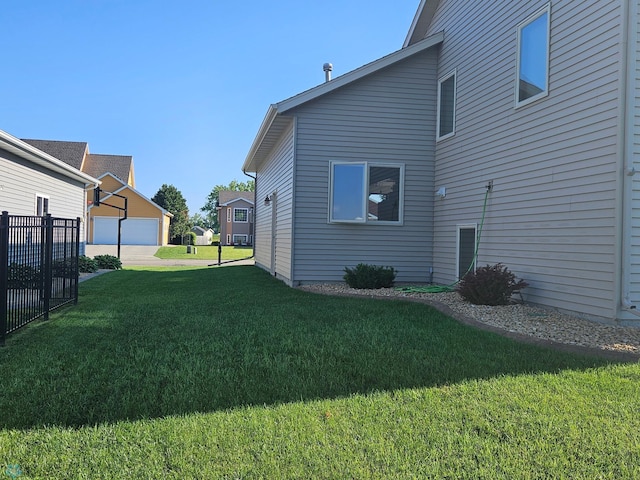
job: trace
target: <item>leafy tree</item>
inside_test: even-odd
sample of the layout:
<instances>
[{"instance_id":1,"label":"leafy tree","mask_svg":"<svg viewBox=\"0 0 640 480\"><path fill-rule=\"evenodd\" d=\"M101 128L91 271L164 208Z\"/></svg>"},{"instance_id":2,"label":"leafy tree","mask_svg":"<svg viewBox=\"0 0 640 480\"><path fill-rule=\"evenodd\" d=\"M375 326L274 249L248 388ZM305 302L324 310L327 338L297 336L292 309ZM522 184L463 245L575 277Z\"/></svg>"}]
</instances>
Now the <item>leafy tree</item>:
<instances>
[{"instance_id":1,"label":"leafy tree","mask_svg":"<svg viewBox=\"0 0 640 480\"><path fill-rule=\"evenodd\" d=\"M175 186L164 184L161 187L152 199L158 205L172 213L174 216L171 220L169 234L172 243L180 243L182 235L186 234L190 230L191 226L189 219L188 209L186 201L181 192Z\"/></svg>"},{"instance_id":2,"label":"leafy tree","mask_svg":"<svg viewBox=\"0 0 640 480\"><path fill-rule=\"evenodd\" d=\"M205 228L212 228L212 227L209 223L209 219L199 213L195 213L190 217L189 222L192 226L199 226Z\"/></svg>"},{"instance_id":3,"label":"leafy tree","mask_svg":"<svg viewBox=\"0 0 640 480\"><path fill-rule=\"evenodd\" d=\"M209 223L209 228L213 228L215 231L219 231L219 224L218 213L216 206L218 203L220 191L240 191L255 192L255 183L252 179L246 182L240 182L236 180L232 180L228 186L220 185L216 185L210 193L204 206L200 210L206 214L206 217Z\"/></svg>"}]
</instances>

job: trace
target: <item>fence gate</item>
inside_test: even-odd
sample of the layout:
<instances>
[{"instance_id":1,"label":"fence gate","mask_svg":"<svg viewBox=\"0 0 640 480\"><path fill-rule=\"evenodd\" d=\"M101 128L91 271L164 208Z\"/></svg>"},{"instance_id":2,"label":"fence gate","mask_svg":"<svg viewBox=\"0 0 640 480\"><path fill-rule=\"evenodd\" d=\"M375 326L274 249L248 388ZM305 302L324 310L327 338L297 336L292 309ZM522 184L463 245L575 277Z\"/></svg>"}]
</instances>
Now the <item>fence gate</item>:
<instances>
[{"instance_id":1,"label":"fence gate","mask_svg":"<svg viewBox=\"0 0 640 480\"><path fill-rule=\"evenodd\" d=\"M6 335L39 318L48 319L49 312L70 303L77 303L78 298L80 218L72 219L54 218L50 215L42 216L13 216L4 211L0 218L0 300L0 345L4 343Z\"/></svg>"}]
</instances>

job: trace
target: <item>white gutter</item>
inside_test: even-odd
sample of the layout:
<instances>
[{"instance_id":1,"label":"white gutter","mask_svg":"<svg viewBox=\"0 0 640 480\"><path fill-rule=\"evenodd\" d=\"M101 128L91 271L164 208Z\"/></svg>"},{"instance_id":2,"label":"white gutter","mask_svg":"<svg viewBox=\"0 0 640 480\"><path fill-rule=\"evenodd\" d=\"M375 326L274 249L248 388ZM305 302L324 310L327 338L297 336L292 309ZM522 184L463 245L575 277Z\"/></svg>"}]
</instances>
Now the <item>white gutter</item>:
<instances>
[{"instance_id":1,"label":"white gutter","mask_svg":"<svg viewBox=\"0 0 640 480\"><path fill-rule=\"evenodd\" d=\"M630 53L635 51L635 20L637 16L637 3L634 2L633 13L629 1L623 0L621 16L623 20L621 24L621 51L620 100L620 116L618 141L619 163L621 182L618 201L622 219L616 222L620 248L618 249L617 258L620 274L619 280L620 304L623 310L636 316L640 316L637 306L631 301L631 270L632 238L633 190L635 170L633 155L634 151L635 91L635 56ZM634 102L630 106L629 101Z\"/></svg>"},{"instance_id":2,"label":"white gutter","mask_svg":"<svg viewBox=\"0 0 640 480\"><path fill-rule=\"evenodd\" d=\"M20 157L50 170L87 185L97 186L102 182L74 168L62 161L5 132L0 129L0 148L4 149Z\"/></svg>"}]
</instances>

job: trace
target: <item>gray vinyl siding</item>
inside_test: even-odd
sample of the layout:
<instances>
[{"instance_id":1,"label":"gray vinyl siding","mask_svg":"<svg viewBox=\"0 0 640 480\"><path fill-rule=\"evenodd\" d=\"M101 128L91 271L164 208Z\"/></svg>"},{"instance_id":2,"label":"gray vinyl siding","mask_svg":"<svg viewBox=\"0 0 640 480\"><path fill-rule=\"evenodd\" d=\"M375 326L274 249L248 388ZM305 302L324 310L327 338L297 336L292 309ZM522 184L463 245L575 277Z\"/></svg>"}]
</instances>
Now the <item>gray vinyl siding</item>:
<instances>
[{"instance_id":1,"label":"gray vinyl siding","mask_svg":"<svg viewBox=\"0 0 640 480\"><path fill-rule=\"evenodd\" d=\"M634 97L630 99L633 110L632 148L630 161L630 166L634 167L637 173L630 179L632 190L631 201L631 239L630 258L622 261L628 261L630 273L629 284L630 301L636 305L640 305L640 177L640 153L640 91L639 86L640 82L640 1L635 1L630 11L635 17L633 28L632 37L636 39L635 44L631 46L633 54L633 75L635 87Z\"/></svg>"},{"instance_id":2,"label":"gray vinyl siding","mask_svg":"<svg viewBox=\"0 0 640 480\"><path fill-rule=\"evenodd\" d=\"M428 282L432 258L434 148L437 75L436 69L437 49L433 48L397 63L300 107L293 112L297 116L294 275L295 284L343 281L344 268L364 263L394 267L398 271L397 282ZM405 172L403 225L362 224L330 224L328 218L330 161L364 161L404 165Z\"/></svg>"},{"instance_id":3,"label":"gray vinyl siding","mask_svg":"<svg viewBox=\"0 0 640 480\"><path fill-rule=\"evenodd\" d=\"M496 0L471 9L467 2L442 0L428 33L446 31L439 66L440 75L457 68L457 108L455 136L437 143L436 187L447 186L447 197L435 204L435 281L446 283L455 281L456 224L480 223L487 182L494 181L494 187L488 198L485 221L479 247L478 266L502 262L531 285L522 292L527 301L581 313L587 316L613 318L616 311L616 208L619 75L620 69L620 1L551 1L551 27L549 96L525 107L515 108L517 25L549 3L545 1L515 2L511 0Z\"/></svg>"},{"instance_id":4,"label":"gray vinyl siding","mask_svg":"<svg viewBox=\"0 0 640 480\"><path fill-rule=\"evenodd\" d=\"M45 169L0 148L0 211L7 211L12 215L26 215L30 216L36 214L36 195L44 196L49 198L49 213L56 217L69 218L74 219L78 217L84 219L85 199L84 185L54 172ZM85 240L84 223L81 232L81 243Z\"/></svg>"},{"instance_id":5,"label":"gray vinyl siding","mask_svg":"<svg viewBox=\"0 0 640 480\"><path fill-rule=\"evenodd\" d=\"M255 255L256 265L268 271L272 271L272 238L275 238L275 264L273 268L275 275L286 283L291 285L292 232L293 186L294 129L292 120L290 127L283 132L281 139L273 150L270 156L259 169L256 186L256 222ZM276 210L275 235L272 235L272 216L274 207ZM270 205L265 205L264 200L268 196L274 197Z\"/></svg>"}]
</instances>

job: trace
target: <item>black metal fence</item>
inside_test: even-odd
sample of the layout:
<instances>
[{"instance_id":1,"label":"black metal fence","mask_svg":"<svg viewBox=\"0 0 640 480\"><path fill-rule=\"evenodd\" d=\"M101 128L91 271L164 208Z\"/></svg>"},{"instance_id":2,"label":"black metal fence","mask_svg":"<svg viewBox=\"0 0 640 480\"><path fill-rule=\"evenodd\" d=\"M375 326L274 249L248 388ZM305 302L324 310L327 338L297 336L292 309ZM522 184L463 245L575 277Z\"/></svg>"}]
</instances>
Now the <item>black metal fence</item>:
<instances>
[{"instance_id":1,"label":"black metal fence","mask_svg":"<svg viewBox=\"0 0 640 480\"><path fill-rule=\"evenodd\" d=\"M41 318L47 320L51 311L68 304L77 302L78 298L80 219L54 218L50 215L42 216L15 216L3 211L0 220L0 345L2 345L7 335L32 321Z\"/></svg>"}]
</instances>

